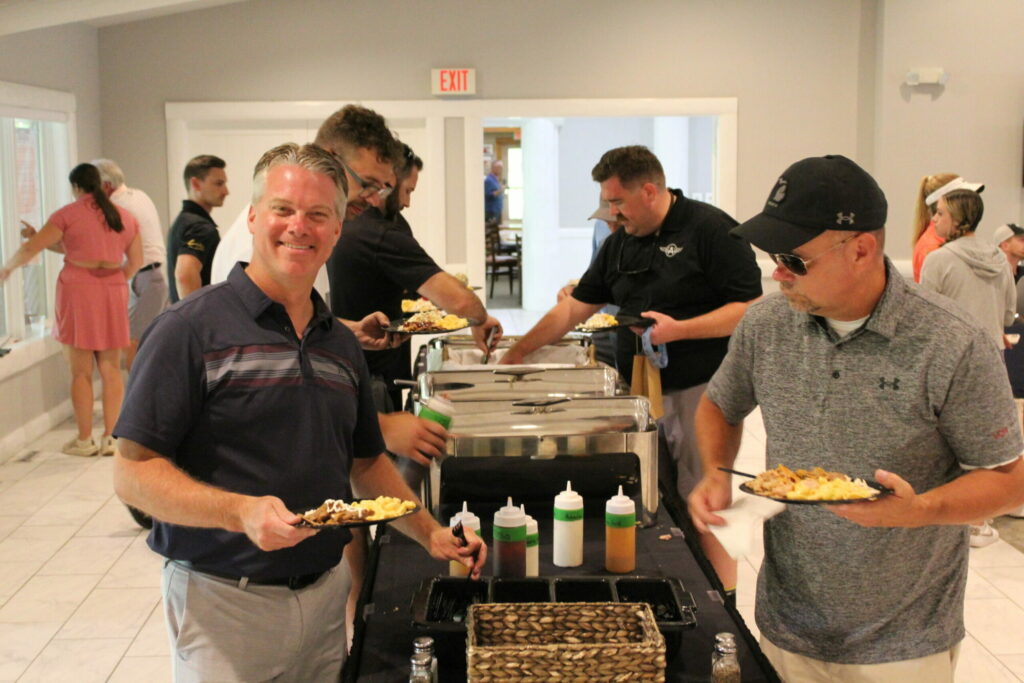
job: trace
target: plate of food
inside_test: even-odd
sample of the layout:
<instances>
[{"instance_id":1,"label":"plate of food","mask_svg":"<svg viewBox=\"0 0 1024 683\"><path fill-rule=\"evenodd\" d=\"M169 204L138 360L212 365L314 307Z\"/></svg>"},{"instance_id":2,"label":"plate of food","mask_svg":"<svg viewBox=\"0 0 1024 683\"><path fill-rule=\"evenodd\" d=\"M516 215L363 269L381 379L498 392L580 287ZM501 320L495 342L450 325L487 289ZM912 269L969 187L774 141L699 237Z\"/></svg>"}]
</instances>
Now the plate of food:
<instances>
[{"instance_id":1,"label":"plate of food","mask_svg":"<svg viewBox=\"0 0 1024 683\"><path fill-rule=\"evenodd\" d=\"M401 308L403 315L411 315L426 311L434 311L438 310L437 306L432 302L425 298L420 298L416 299L403 299L401 302Z\"/></svg>"},{"instance_id":2,"label":"plate of food","mask_svg":"<svg viewBox=\"0 0 1024 683\"><path fill-rule=\"evenodd\" d=\"M637 326L642 327L648 327L654 324L654 319L635 316L623 315L614 316L606 313L596 313L575 327L575 331L586 333L596 333Z\"/></svg>"},{"instance_id":3,"label":"plate of food","mask_svg":"<svg viewBox=\"0 0 1024 683\"><path fill-rule=\"evenodd\" d=\"M873 501L892 493L891 490L872 480L853 478L843 473L827 471L819 467L808 470L802 469L792 470L782 464L775 468L758 474L750 481L740 485L741 491L781 502L793 504L841 504Z\"/></svg>"},{"instance_id":4,"label":"plate of food","mask_svg":"<svg viewBox=\"0 0 1024 683\"><path fill-rule=\"evenodd\" d=\"M459 330L478 324L476 320L464 318L436 310L419 312L403 321L394 321L386 328L387 332L406 334L441 334Z\"/></svg>"},{"instance_id":5,"label":"plate of food","mask_svg":"<svg viewBox=\"0 0 1024 683\"><path fill-rule=\"evenodd\" d=\"M420 506L415 502L392 497L382 496L375 499L367 499L346 503L342 500L328 499L316 507L299 514L303 518L295 525L299 527L321 529L335 529L384 524L412 514L419 510Z\"/></svg>"}]
</instances>

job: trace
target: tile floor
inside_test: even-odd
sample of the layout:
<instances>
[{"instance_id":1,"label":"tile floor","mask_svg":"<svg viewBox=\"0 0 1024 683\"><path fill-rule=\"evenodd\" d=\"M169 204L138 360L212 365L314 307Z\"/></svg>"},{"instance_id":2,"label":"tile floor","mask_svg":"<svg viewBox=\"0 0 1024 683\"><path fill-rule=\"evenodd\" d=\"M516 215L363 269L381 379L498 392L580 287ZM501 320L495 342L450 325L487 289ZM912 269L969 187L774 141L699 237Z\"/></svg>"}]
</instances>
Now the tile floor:
<instances>
[{"instance_id":1,"label":"tile floor","mask_svg":"<svg viewBox=\"0 0 1024 683\"><path fill-rule=\"evenodd\" d=\"M147 548L144 534L112 492L112 458L77 458L59 453L59 446L74 433L70 421L0 463L0 681L95 681L154 682L170 679L169 649L160 606L159 582L161 559ZM964 643L957 673L957 683L1024 682L1024 553L1001 541L985 549L972 550L966 609L968 637ZM763 468L765 436L757 412L748 421L737 469L756 470ZM761 557L759 556L742 561L737 604L753 631L753 588ZM508 333L522 333L540 315L519 311L505 317Z\"/></svg>"},{"instance_id":2,"label":"tile floor","mask_svg":"<svg viewBox=\"0 0 1024 683\"><path fill-rule=\"evenodd\" d=\"M968 635L963 643L956 673L956 683L1016 683L1024 680L1024 567L1024 553L1001 540L986 548L971 550L965 609L965 619ZM759 412L755 412L745 423L745 431L736 469L756 472L765 469L765 435ZM749 628L757 635L757 629L754 623L754 599L756 579L763 555L763 549L740 562L737 595L737 605Z\"/></svg>"}]
</instances>

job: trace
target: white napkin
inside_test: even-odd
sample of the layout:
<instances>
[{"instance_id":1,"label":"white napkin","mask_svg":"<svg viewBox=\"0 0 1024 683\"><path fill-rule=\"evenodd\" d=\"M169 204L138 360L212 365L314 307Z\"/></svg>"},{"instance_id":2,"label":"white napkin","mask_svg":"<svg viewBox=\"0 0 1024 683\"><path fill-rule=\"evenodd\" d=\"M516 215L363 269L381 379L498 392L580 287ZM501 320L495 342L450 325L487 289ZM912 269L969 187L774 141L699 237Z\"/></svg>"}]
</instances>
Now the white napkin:
<instances>
[{"instance_id":1,"label":"white napkin","mask_svg":"<svg viewBox=\"0 0 1024 683\"><path fill-rule=\"evenodd\" d=\"M784 511L786 507L783 503L756 496L744 495L735 500L729 508L717 511L714 513L727 521L725 526L709 525L709 528L732 558L737 559L749 555L753 547L753 535L759 523Z\"/></svg>"}]
</instances>

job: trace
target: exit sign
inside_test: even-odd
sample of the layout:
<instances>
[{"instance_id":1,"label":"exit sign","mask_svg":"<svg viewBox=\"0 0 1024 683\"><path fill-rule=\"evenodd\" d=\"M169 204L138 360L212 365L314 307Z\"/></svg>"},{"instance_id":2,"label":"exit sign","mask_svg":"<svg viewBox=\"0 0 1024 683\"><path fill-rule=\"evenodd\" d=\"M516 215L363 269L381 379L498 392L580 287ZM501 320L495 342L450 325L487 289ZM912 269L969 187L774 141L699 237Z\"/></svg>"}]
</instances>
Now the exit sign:
<instances>
[{"instance_id":1,"label":"exit sign","mask_svg":"<svg viewBox=\"0 0 1024 683\"><path fill-rule=\"evenodd\" d=\"M476 93L476 80L475 69L459 68L431 69L432 95L471 95Z\"/></svg>"}]
</instances>

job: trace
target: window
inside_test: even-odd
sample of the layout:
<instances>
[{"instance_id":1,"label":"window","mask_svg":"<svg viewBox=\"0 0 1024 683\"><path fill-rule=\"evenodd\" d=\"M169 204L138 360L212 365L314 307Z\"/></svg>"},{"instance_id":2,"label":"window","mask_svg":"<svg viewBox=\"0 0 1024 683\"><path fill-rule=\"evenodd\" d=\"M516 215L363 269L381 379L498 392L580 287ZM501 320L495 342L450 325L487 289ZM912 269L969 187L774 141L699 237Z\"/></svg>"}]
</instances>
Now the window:
<instances>
[{"instance_id":1,"label":"window","mask_svg":"<svg viewBox=\"0 0 1024 683\"><path fill-rule=\"evenodd\" d=\"M66 94L0 82L0 260L8 260L24 241L20 236L23 220L38 229L44 225L49 215L72 199L67 178L71 165L71 140L73 136L74 98ZM56 278L62 261L59 254L44 252L13 273L0 292L0 341L7 339L17 340L43 336L52 320Z\"/></svg>"}]
</instances>

